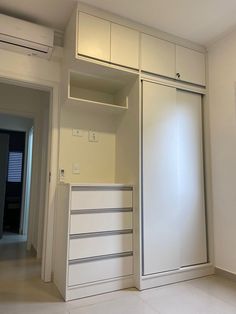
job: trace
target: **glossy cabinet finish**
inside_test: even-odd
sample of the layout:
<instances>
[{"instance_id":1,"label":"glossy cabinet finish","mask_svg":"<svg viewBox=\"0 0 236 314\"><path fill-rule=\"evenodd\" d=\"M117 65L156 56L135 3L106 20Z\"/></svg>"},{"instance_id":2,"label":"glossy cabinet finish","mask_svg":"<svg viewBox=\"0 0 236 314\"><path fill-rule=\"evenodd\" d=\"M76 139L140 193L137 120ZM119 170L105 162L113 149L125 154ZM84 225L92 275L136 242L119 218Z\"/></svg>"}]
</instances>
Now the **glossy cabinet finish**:
<instances>
[{"instance_id":1,"label":"glossy cabinet finish","mask_svg":"<svg viewBox=\"0 0 236 314\"><path fill-rule=\"evenodd\" d=\"M79 54L106 61L110 61L110 22L94 16L81 12L79 12L78 27L78 52Z\"/></svg>"},{"instance_id":2,"label":"glossy cabinet finish","mask_svg":"<svg viewBox=\"0 0 236 314\"><path fill-rule=\"evenodd\" d=\"M146 34L141 34L141 69L144 71L172 78L175 78L176 73L175 72L175 46L174 44L157 38Z\"/></svg>"},{"instance_id":3,"label":"glossy cabinet finish","mask_svg":"<svg viewBox=\"0 0 236 314\"><path fill-rule=\"evenodd\" d=\"M110 234L104 233L103 235L79 238L70 239L69 252L69 258L70 260L82 258L87 258L93 256L99 256L103 255L116 254L126 252L130 252L133 250L132 245L133 237L132 233L126 234L114 234L116 233Z\"/></svg>"},{"instance_id":4,"label":"glossy cabinet finish","mask_svg":"<svg viewBox=\"0 0 236 314\"><path fill-rule=\"evenodd\" d=\"M111 231L132 229L132 212L120 212L98 213L94 212L94 213L83 214L79 214L71 215L70 230L70 234L86 233L97 232Z\"/></svg>"},{"instance_id":5,"label":"glossy cabinet finish","mask_svg":"<svg viewBox=\"0 0 236 314\"><path fill-rule=\"evenodd\" d=\"M143 81L143 133L142 137L143 143L143 150L142 154L143 162L143 252L144 259L143 275L177 270L184 267L207 263L206 229L203 162L201 95L179 90L175 88Z\"/></svg>"},{"instance_id":6,"label":"glossy cabinet finish","mask_svg":"<svg viewBox=\"0 0 236 314\"><path fill-rule=\"evenodd\" d=\"M176 73L180 73L180 80L183 81L195 84L204 86L206 85L205 72L205 56L204 54L181 46L176 46Z\"/></svg>"},{"instance_id":7,"label":"glossy cabinet finish","mask_svg":"<svg viewBox=\"0 0 236 314\"><path fill-rule=\"evenodd\" d=\"M133 273L133 256L128 256L126 257L120 257L108 259L91 261L86 262L82 263L69 265L68 276L68 287L81 284L90 283L113 278L127 276Z\"/></svg>"},{"instance_id":8,"label":"glossy cabinet finish","mask_svg":"<svg viewBox=\"0 0 236 314\"><path fill-rule=\"evenodd\" d=\"M115 64L121 65L132 68L137 69L139 68L139 32L129 28L117 24L111 23L111 62Z\"/></svg>"},{"instance_id":9,"label":"glossy cabinet finish","mask_svg":"<svg viewBox=\"0 0 236 314\"><path fill-rule=\"evenodd\" d=\"M143 274L145 275L177 269L180 267L180 243L179 224L178 201L178 192L176 188L178 183L177 152L177 130L178 126L176 120L177 113L176 96L176 89L169 87L152 83L143 82L143 245L144 263Z\"/></svg>"},{"instance_id":10,"label":"glossy cabinet finish","mask_svg":"<svg viewBox=\"0 0 236 314\"><path fill-rule=\"evenodd\" d=\"M132 208L132 190L111 190L107 189L87 190L76 189L72 191L71 198L71 210L75 210L98 209L111 209L128 208Z\"/></svg>"}]
</instances>

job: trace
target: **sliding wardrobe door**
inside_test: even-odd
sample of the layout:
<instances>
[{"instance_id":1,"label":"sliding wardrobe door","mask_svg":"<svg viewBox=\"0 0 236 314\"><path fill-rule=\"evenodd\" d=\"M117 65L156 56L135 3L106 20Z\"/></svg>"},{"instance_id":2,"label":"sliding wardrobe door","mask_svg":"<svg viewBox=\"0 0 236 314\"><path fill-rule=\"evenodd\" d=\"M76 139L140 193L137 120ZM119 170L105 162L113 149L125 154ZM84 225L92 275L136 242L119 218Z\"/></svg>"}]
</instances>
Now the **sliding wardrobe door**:
<instances>
[{"instance_id":1,"label":"sliding wardrobe door","mask_svg":"<svg viewBox=\"0 0 236 314\"><path fill-rule=\"evenodd\" d=\"M178 163L177 159L178 147L178 137L177 133L178 129L177 116L176 89L174 88L143 81L143 111L142 115L143 129L142 143L143 175L143 241L143 274L145 275L177 269L180 267L180 249L179 226L178 197L178 192L176 188L178 183Z\"/></svg>"},{"instance_id":2,"label":"sliding wardrobe door","mask_svg":"<svg viewBox=\"0 0 236 314\"><path fill-rule=\"evenodd\" d=\"M206 235L205 207L204 194L203 156L202 131L202 100L200 95L183 91L177 90L178 124L178 158L179 180L178 184L179 194L179 202L181 219L181 223L180 227L181 231L181 266L188 266L207 262Z\"/></svg>"}]
</instances>

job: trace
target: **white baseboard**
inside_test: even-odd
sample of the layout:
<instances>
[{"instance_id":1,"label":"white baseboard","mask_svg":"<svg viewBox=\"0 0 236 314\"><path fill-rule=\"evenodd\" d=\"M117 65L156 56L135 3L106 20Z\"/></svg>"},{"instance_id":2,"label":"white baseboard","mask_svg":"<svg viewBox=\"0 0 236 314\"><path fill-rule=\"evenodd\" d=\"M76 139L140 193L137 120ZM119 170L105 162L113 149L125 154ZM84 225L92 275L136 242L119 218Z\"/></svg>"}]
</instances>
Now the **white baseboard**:
<instances>
[{"instance_id":1,"label":"white baseboard","mask_svg":"<svg viewBox=\"0 0 236 314\"><path fill-rule=\"evenodd\" d=\"M156 287L169 284L178 282L192 279L214 274L215 270L214 266L210 263L206 264L188 267L175 271L172 271L164 273L155 274L146 276L142 276L140 286L140 290L142 290Z\"/></svg>"},{"instance_id":2,"label":"white baseboard","mask_svg":"<svg viewBox=\"0 0 236 314\"><path fill-rule=\"evenodd\" d=\"M216 267L215 270L216 275L218 275L222 277L223 277L236 281L236 274L230 272L220 268Z\"/></svg>"}]
</instances>

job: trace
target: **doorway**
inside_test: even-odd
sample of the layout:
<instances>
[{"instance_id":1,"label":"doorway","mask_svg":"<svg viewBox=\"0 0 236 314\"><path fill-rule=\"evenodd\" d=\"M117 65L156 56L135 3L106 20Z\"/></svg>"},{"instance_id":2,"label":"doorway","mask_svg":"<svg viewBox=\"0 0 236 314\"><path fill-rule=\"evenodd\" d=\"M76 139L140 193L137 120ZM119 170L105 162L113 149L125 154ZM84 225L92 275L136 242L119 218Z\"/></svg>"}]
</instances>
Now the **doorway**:
<instances>
[{"instance_id":1,"label":"doorway","mask_svg":"<svg viewBox=\"0 0 236 314\"><path fill-rule=\"evenodd\" d=\"M4 150L2 149L0 153L7 156L6 162L0 164L0 173L6 173L5 190L5 195L2 194L1 196L4 200L4 206L0 210L4 212L1 214L2 220L1 224L0 237L1 239L4 235L6 236L12 234L16 235L23 234L21 223L21 216L24 216L23 209L23 203L22 201L24 196L23 194L24 172L25 165L25 161L26 137L26 132L0 129L1 138L4 138L6 143ZM3 169L4 166L7 169Z\"/></svg>"},{"instance_id":2,"label":"doorway","mask_svg":"<svg viewBox=\"0 0 236 314\"><path fill-rule=\"evenodd\" d=\"M0 83L0 92L1 96L0 107L0 139L4 137L5 148L3 152L3 146L0 142L1 167L0 172L0 180L1 184L0 191L1 206L0 217L1 218L0 225L2 228L2 239L0 239L0 261L1 265L7 257L12 268L11 272L26 271L25 262L30 260L35 266L35 275L39 280L42 266L43 243L45 211L48 196L49 132L49 124L50 114L49 113L51 97L50 92L23 86L14 85L6 83ZM5 267L0 267L3 272Z\"/></svg>"}]
</instances>

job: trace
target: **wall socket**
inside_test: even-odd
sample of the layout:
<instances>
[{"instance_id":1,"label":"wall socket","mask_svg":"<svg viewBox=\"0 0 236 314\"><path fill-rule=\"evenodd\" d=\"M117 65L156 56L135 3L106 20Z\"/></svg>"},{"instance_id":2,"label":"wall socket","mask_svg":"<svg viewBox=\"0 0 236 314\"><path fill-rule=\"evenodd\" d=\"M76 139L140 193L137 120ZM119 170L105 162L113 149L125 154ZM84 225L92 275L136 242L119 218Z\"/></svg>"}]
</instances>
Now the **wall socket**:
<instances>
[{"instance_id":1,"label":"wall socket","mask_svg":"<svg viewBox=\"0 0 236 314\"><path fill-rule=\"evenodd\" d=\"M88 133L88 138L89 142L98 142L99 140L98 133L94 131L90 130Z\"/></svg>"},{"instance_id":2,"label":"wall socket","mask_svg":"<svg viewBox=\"0 0 236 314\"><path fill-rule=\"evenodd\" d=\"M60 182L64 182L65 178L65 170L64 169L60 169L59 172L59 178Z\"/></svg>"},{"instance_id":3,"label":"wall socket","mask_svg":"<svg viewBox=\"0 0 236 314\"><path fill-rule=\"evenodd\" d=\"M75 136L79 137L83 137L84 133L83 130L79 129L72 129L72 135Z\"/></svg>"}]
</instances>

